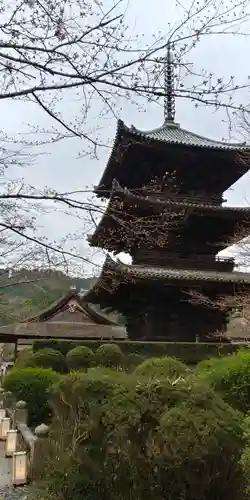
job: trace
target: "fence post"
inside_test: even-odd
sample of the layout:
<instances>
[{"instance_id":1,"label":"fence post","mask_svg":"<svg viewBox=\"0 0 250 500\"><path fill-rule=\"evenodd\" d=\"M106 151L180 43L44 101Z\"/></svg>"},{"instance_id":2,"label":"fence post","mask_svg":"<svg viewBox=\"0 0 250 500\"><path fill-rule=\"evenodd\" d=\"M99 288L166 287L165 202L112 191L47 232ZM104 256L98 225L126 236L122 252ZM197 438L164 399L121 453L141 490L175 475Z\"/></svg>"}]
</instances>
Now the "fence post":
<instances>
[{"instance_id":1,"label":"fence post","mask_svg":"<svg viewBox=\"0 0 250 500\"><path fill-rule=\"evenodd\" d=\"M4 408L5 392L3 388L1 386L0 388L0 408Z\"/></svg>"},{"instance_id":2,"label":"fence post","mask_svg":"<svg viewBox=\"0 0 250 500\"><path fill-rule=\"evenodd\" d=\"M34 433L35 434L35 438L33 444L33 448L30 452L30 467L32 480L34 476L39 475L39 468L38 461L42 459L41 455L44 451L43 443L48 437L49 431L49 427L46 425L42 423L42 424L36 427Z\"/></svg>"},{"instance_id":3,"label":"fence post","mask_svg":"<svg viewBox=\"0 0 250 500\"><path fill-rule=\"evenodd\" d=\"M17 402L15 406L14 419L14 425L17 425L15 424L20 423L27 424L28 418L28 412L27 407L26 409L27 404L25 401L21 400Z\"/></svg>"},{"instance_id":4,"label":"fence post","mask_svg":"<svg viewBox=\"0 0 250 500\"><path fill-rule=\"evenodd\" d=\"M14 407L13 406L15 401L14 395L9 391L8 391L4 393L4 404L6 409L10 409Z\"/></svg>"}]
</instances>

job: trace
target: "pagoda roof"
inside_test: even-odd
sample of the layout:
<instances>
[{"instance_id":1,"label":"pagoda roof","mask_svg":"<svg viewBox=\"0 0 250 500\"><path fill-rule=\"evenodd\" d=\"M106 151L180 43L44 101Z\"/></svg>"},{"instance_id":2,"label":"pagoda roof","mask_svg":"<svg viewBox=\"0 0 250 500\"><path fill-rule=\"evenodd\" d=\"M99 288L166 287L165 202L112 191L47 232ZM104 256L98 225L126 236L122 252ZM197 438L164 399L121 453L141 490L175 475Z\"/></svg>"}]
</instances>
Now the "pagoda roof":
<instances>
[{"instance_id":1,"label":"pagoda roof","mask_svg":"<svg viewBox=\"0 0 250 500\"><path fill-rule=\"evenodd\" d=\"M114 179L113 183L113 187L109 203L107 208L112 204L113 200L119 198L138 205L145 204L148 206L154 205L155 206L162 210L169 207L178 208L193 208L199 211L204 209L208 211L223 213L229 213L236 212L250 214L250 206L240 207L234 207L222 205L215 204L203 201L185 201L185 196L179 197L173 195L173 198L163 199L156 195L138 194L126 188L121 187L118 182Z\"/></svg>"},{"instance_id":2,"label":"pagoda roof","mask_svg":"<svg viewBox=\"0 0 250 500\"><path fill-rule=\"evenodd\" d=\"M182 146L190 148L215 150L213 151L235 152L246 151L250 149L250 145L245 142L237 143L218 141L205 137L180 127L180 125L172 121L165 121L162 126L148 131L143 131L138 129L134 126L128 127L120 118L117 123L117 128L112 150L108 162L101 179L100 183L94 188L97 195L102 196L105 190L106 185L110 183L110 179L115 177L115 169L120 160L120 156L117 152L121 143L126 138L128 143L146 144L150 144L156 147L163 147L164 149L168 146ZM249 170L247 165L245 171Z\"/></svg>"},{"instance_id":3,"label":"pagoda roof","mask_svg":"<svg viewBox=\"0 0 250 500\"><path fill-rule=\"evenodd\" d=\"M140 281L147 281L151 284L153 282L161 282L165 285L171 286L175 284L179 286L180 282L186 287L190 287L195 283L228 283L250 286L250 273L236 272L223 272L202 270L173 268L139 265L133 265L125 264L118 260L114 261L109 255L106 258L101 274L98 280L94 285L86 294L85 299L90 301L99 300L100 294L110 295L114 294L112 284L113 282L116 286L122 284L134 284Z\"/></svg>"},{"instance_id":4,"label":"pagoda roof","mask_svg":"<svg viewBox=\"0 0 250 500\"><path fill-rule=\"evenodd\" d=\"M182 128L177 123L173 122L165 122L162 126L154 129L150 131L142 131L132 126L129 130L128 126L127 129L135 135L137 135L148 140L152 140L159 141L166 144L174 144L194 147L203 148L215 149L232 150L244 150L249 149L250 146L247 146L246 142L242 143L233 143L213 140L200 135ZM125 127L124 123L122 127Z\"/></svg>"},{"instance_id":5,"label":"pagoda roof","mask_svg":"<svg viewBox=\"0 0 250 500\"><path fill-rule=\"evenodd\" d=\"M228 282L246 284L250 284L250 273L238 272L222 272L201 270L183 269L159 267L140 265L131 265L123 263L119 260L115 261L109 256L107 256L103 269L104 273L110 275L112 271L115 274L130 276L133 278L146 278L158 280L176 280L199 281L222 282Z\"/></svg>"},{"instance_id":6,"label":"pagoda roof","mask_svg":"<svg viewBox=\"0 0 250 500\"><path fill-rule=\"evenodd\" d=\"M97 311L86 302L84 298L79 295L76 291L70 291L35 315L24 318L20 323L46 322L51 321L56 322L58 315L66 312L66 316L58 318L60 323L74 323L74 313L80 313L80 316L76 319L77 324L79 318L84 322L88 321L98 325L110 325L117 326L117 323L103 314Z\"/></svg>"},{"instance_id":7,"label":"pagoda roof","mask_svg":"<svg viewBox=\"0 0 250 500\"><path fill-rule=\"evenodd\" d=\"M127 189L122 188L117 181L113 181L113 188L108 205L100 221L93 234L88 236L89 243L93 246L98 246L98 242L99 236L104 236L106 230L111 226L114 228L119 226L119 221L120 220L121 230L124 222L126 225L126 214L129 223L129 214L125 213L123 207L120 209L116 207L116 201L119 199L126 202L137 210L141 208L152 210L152 212L162 214L168 209L172 212L176 209L177 213L186 210L197 215L209 214L220 217L232 217L233 220L237 219L237 224L243 222L246 218L250 216L250 207L234 207L218 205L201 201L193 202L183 200L167 199L164 200L152 195L139 195L134 193ZM245 229L246 235L250 232L247 226ZM136 223L135 215L133 221ZM241 236L244 236L243 231ZM105 236L107 240L108 235Z\"/></svg>"}]
</instances>

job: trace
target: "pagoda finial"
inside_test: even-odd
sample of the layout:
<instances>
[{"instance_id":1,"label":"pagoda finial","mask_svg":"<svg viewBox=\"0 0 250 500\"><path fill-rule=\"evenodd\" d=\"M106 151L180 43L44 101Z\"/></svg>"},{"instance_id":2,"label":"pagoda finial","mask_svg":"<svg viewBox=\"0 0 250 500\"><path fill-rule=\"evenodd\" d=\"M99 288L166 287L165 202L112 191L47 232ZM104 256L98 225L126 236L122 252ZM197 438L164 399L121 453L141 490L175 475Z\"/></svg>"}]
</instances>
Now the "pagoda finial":
<instances>
[{"instance_id":1,"label":"pagoda finial","mask_svg":"<svg viewBox=\"0 0 250 500\"><path fill-rule=\"evenodd\" d=\"M164 119L165 123L168 122L174 122L175 116L175 108L174 85L174 77L173 58L173 54L170 46L170 42L168 42L167 47L167 55L165 60L164 77L164 88L165 92L164 101Z\"/></svg>"}]
</instances>

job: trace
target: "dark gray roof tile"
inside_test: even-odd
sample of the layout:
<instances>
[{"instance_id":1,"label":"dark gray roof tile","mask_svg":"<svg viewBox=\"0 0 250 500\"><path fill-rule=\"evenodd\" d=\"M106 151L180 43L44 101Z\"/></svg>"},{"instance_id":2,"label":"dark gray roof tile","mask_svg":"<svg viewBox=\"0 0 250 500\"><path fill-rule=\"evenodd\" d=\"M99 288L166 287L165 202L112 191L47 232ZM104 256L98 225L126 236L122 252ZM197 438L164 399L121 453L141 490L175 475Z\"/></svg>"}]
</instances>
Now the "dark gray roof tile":
<instances>
[{"instance_id":1,"label":"dark gray roof tile","mask_svg":"<svg viewBox=\"0 0 250 500\"><path fill-rule=\"evenodd\" d=\"M158 267L151 267L139 265L129 265L125 264L120 261L115 261L109 257L106 260L104 267L107 272L109 270L115 273L137 278L143 278L155 280L177 280L198 281L223 282L245 284L250 284L250 273L234 272L223 272L186 269L178 269Z\"/></svg>"},{"instance_id":2,"label":"dark gray roof tile","mask_svg":"<svg viewBox=\"0 0 250 500\"><path fill-rule=\"evenodd\" d=\"M217 149L228 150L240 150L249 149L250 146L245 143L232 143L228 142L216 141L186 130L182 128L177 124L170 122L171 123L166 122L160 127L150 131L141 131L133 127L130 129L132 133L135 133L143 137L150 139L157 140L170 144L177 144L196 147Z\"/></svg>"}]
</instances>

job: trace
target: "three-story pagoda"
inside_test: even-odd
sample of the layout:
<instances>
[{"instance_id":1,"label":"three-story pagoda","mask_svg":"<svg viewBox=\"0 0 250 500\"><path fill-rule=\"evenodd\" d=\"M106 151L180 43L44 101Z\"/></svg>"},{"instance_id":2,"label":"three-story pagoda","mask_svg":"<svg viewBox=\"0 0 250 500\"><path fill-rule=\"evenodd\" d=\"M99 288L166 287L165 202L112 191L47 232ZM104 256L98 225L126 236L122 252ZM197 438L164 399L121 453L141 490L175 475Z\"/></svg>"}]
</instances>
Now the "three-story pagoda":
<instances>
[{"instance_id":1,"label":"three-story pagoda","mask_svg":"<svg viewBox=\"0 0 250 500\"><path fill-rule=\"evenodd\" d=\"M175 121L175 109L173 79L173 66L169 48L166 69L166 96L164 106L165 121L161 127L145 133L133 127L127 127L122 121L118 121L117 131L111 155L100 182L94 191L98 197L109 198L107 209L94 233L89 238L89 245L102 248L114 253L127 252L132 256L132 264L128 265L107 256L100 277L85 299L104 308L118 311L125 316L128 338L133 339L161 339L175 341L211 340L215 333L225 339L228 311L219 305L217 297L232 296L250 288L250 274L234 271L234 258L217 258L218 253L229 245L240 226L244 226L249 233L246 221L250 214L250 209L224 206L223 193L249 170L247 163L240 160L241 153L250 148L243 144L236 144L214 141L181 128ZM195 294L208 300L190 300Z\"/></svg>"}]
</instances>

